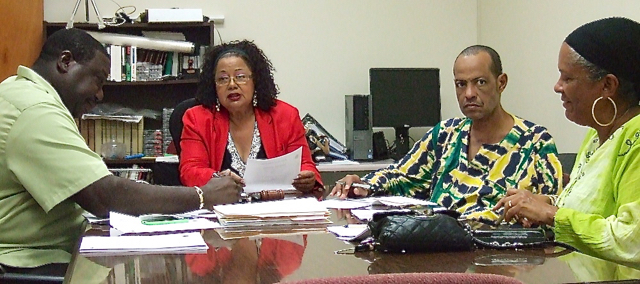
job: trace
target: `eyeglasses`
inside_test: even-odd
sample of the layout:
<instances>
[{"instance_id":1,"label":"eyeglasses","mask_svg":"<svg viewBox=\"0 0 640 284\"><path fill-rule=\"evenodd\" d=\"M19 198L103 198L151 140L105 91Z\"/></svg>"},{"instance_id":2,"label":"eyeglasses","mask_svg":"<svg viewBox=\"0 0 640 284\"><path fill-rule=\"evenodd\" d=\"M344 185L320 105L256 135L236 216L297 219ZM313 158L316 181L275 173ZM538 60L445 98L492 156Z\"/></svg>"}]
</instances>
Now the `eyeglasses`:
<instances>
[{"instance_id":1,"label":"eyeglasses","mask_svg":"<svg viewBox=\"0 0 640 284\"><path fill-rule=\"evenodd\" d=\"M252 75L239 74L235 76L227 76L219 77L215 79L215 82L217 86L226 86L230 83L232 79L234 80L236 84L240 85L245 84L252 78Z\"/></svg>"}]
</instances>

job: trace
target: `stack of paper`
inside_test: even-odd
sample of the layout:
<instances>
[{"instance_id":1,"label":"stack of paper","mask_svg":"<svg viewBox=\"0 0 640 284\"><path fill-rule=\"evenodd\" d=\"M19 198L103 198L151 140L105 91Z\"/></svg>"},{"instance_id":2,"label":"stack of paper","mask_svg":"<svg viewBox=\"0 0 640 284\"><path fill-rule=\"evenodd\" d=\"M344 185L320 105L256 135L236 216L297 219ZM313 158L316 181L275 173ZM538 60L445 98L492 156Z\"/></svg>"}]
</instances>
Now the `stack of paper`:
<instances>
[{"instance_id":1,"label":"stack of paper","mask_svg":"<svg viewBox=\"0 0 640 284\"><path fill-rule=\"evenodd\" d=\"M223 205L215 206L214 211L217 215L219 221L223 228L222 233L226 233L244 231L271 231L277 233L282 233L294 230L305 231L309 229L315 229L319 228L326 229L327 225L332 223L328 218L330 213L325 206L324 206L314 198L303 198L299 199L292 199L241 204Z\"/></svg>"},{"instance_id":2,"label":"stack of paper","mask_svg":"<svg viewBox=\"0 0 640 284\"><path fill-rule=\"evenodd\" d=\"M79 252L83 255L88 256L121 255L146 254L189 253L206 253L208 247L200 233L188 233L161 235L135 236L104 237L102 236L88 236L83 238L81 244Z\"/></svg>"}]
</instances>

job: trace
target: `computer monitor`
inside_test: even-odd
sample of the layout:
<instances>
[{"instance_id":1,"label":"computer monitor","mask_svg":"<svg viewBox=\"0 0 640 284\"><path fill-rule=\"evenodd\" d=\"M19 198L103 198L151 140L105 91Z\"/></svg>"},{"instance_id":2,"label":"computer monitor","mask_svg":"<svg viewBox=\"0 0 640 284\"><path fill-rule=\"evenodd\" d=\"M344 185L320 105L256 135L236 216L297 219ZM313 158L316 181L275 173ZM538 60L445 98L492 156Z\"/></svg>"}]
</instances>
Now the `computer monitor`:
<instances>
[{"instance_id":1,"label":"computer monitor","mask_svg":"<svg viewBox=\"0 0 640 284\"><path fill-rule=\"evenodd\" d=\"M441 119L440 81L438 68L371 68L369 72L370 78L370 92L372 103L372 111L373 127L394 127L396 134L396 153L400 158L409 151L409 136L408 131L410 127L434 127Z\"/></svg>"}]
</instances>

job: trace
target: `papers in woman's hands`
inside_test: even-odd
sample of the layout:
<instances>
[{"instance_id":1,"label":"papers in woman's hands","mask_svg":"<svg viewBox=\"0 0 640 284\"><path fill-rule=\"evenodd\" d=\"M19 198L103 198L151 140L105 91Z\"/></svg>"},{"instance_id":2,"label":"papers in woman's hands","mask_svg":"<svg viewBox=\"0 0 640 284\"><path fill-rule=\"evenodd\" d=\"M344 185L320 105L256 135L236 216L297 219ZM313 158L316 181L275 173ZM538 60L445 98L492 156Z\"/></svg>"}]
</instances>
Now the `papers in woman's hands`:
<instances>
[{"instance_id":1,"label":"papers in woman's hands","mask_svg":"<svg viewBox=\"0 0 640 284\"><path fill-rule=\"evenodd\" d=\"M283 156L265 160L251 159L247 159L246 169L244 175L244 179L245 183L244 192L248 193L259 192L263 190L281 189L282 190L296 190L292 185L293 180L296 178L300 171L301 163L302 148L301 147L296 150Z\"/></svg>"},{"instance_id":2,"label":"papers in woman's hands","mask_svg":"<svg viewBox=\"0 0 640 284\"><path fill-rule=\"evenodd\" d=\"M79 252L83 255L99 256L102 255L122 255L135 254L176 253L205 253L209 248L198 231L193 233L186 233L162 235L140 236L123 236L115 237L89 236L83 237Z\"/></svg>"}]
</instances>

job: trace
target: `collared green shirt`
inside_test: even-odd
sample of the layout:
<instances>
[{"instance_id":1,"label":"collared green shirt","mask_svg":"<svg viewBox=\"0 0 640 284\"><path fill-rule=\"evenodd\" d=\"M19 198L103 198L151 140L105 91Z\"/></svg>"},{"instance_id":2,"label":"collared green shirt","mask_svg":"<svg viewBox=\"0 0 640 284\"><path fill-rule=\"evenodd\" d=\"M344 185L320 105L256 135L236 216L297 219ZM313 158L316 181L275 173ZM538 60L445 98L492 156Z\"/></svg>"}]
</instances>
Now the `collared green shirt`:
<instances>
[{"instance_id":1,"label":"collared green shirt","mask_svg":"<svg viewBox=\"0 0 640 284\"><path fill-rule=\"evenodd\" d=\"M468 118L454 118L443 121L427 132L425 136L415 144L409 153L397 163L364 176L363 180L372 185L375 194L404 195L433 201L449 209L458 211L465 217L477 219L494 220L499 216L490 209L504 196L507 188L526 189L538 194L555 195L561 188L562 171L554 141L546 128L513 115L514 126L501 142L494 144L485 144L481 146L475 157L468 157L469 134L472 120Z\"/></svg>"},{"instance_id":2,"label":"collared green shirt","mask_svg":"<svg viewBox=\"0 0 640 284\"><path fill-rule=\"evenodd\" d=\"M17 267L34 267L49 263L64 263L70 261L70 253L79 236L83 219L82 215L83 209L68 198L77 192L110 173L98 155L89 149L81 136L73 119L57 92L46 80L30 69L20 65L16 76L12 76L0 84L0 263Z\"/></svg>"},{"instance_id":3,"label":"collared green shirt","mask_svg":"<svg viewBox=\"0 0 640 284\"><path fill-rule=\"evenodd\" d=\"M636 116L619 128L601 145L596 130L589 130L577 155L576 162L571 173L571 179L564 192L559 196L558 203L559 208L555 216L554 229L556 240L573 246L584 253L639 268L640 257L640 116Z\"/></svg>"}]
</instances>

